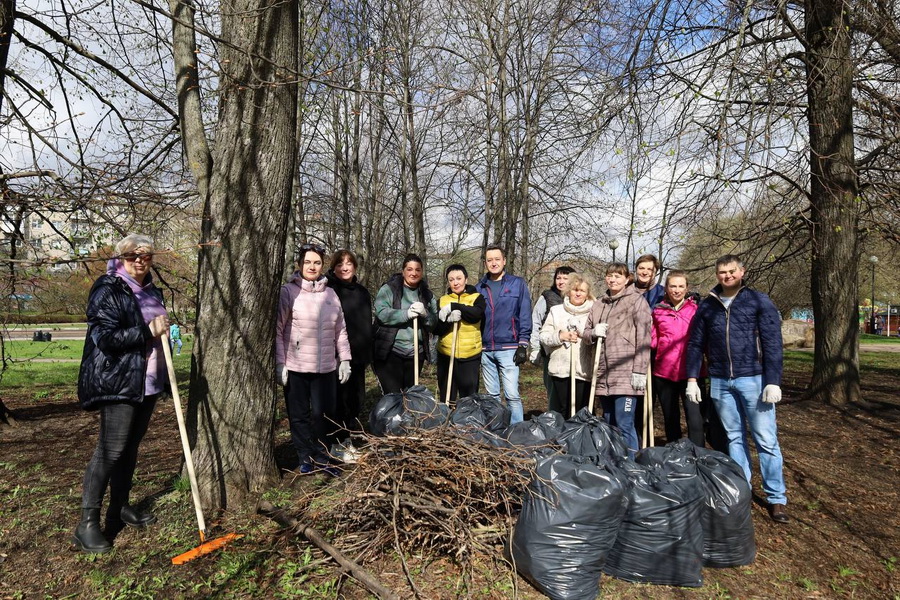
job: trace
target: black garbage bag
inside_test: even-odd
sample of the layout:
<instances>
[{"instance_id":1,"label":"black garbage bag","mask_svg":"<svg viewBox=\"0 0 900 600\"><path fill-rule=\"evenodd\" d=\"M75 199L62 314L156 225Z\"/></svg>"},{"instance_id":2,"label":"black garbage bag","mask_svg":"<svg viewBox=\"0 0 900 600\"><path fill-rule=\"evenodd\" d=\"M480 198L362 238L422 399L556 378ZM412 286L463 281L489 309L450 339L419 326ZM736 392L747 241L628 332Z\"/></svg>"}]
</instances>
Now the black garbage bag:
<instances>
[{"instance_id":1,"label":"black garbage bag","mask_svg":"<svg viewBox=\"0 0 900 600\"><path fill-rule=\"evenodd\" d=\"M695 481L702 489L704 504L702 519L704 535L703 565L707 567L724 568L751 564L755 559L756 549L751 510L752 491L739 465L724 453L698 447L685 438L658 448L648 448L641 451L635 459L638 463L663 469L669 481L676 485L693 485Z\"/></svg>"},{"instance_id":2,"label":"black garbage bag","mask_svg":"<svg viewBox=\"0 0 900 600\"><path fill-rule=\"evenodd\" d=\"M626 478L619 469L604 464L599 466L587 458L557 454L537 461L537 478L532 481L523 501L522 510L514 530L510 551L517 570L550 598L556 600L593 600L597 597L602 569L607 556L614 544L621 520L627 508Z\"/></svg>"},{"instance_id":3,"label":"black garbage bag","mask_svg":"<svg viewBox=\"0 0 900 600\"><path fill-rule=\"evenodd\" d=\"M465 427L478 427L499 435L503 433L509 425L511 416L511 411L492 395L475 394L458 400L455 409L450 416L450 421L453 425Z\"/></svg>"},{"instance_id":4,"label":"black garbage bag","mask_svg":"<svg viewBox=\"0 0 900 600\"><path fill-rule=\"evenodd\" d=\"M578 456L592 457L600 457L606 461L614 463L624 457L628 456L627 446L619 430L611 426L603 420L593 416L586 408L581 408L574 417L566 421L562 431L557 438L557 442L567 454Z\"/></svg>"},{"instance_id":5,"label":"black garbage bag","mask_svg":"<svg viewBox=\"0 0 900 600\"><path fill-rule=\"evenodd\" d=\"M622 460L620 466L627 474L629 485L629 504L613 548L602 571L607 574L626 581L676 586L697 587L702 585L703 530L701 521L704 507L702 492L700 486L676 485L667 479L663 470L638 464L630 460Z\"/></svg>"},{"instance_id":6,"label":"black garbage bag","mask_svg":"<svg viewBox=\"0 0 900 600\"><path fill-rule=\"evenodd\" d=\"M381 398L370 413L369 421L371 433L376 436L395 435L405 435L416 429L429 429L441 426L447 422L449 413L448 407L442 403L437 402L431 392L422 385L410 387L400 393L388 394Z\"/></svg>"},{"instance_id":7,"label":"black garbage bag","mask_svg":"<svg viewBox=\"0 0 900 600\"><path fill-rule=\"evenodd\" d=\"M511 445L526 448L555 444L557 438L562 431L565 422L561 414L555 411L548 411L532 418L509 426L503 435Z\"/></svg>"},{"instance_id":8,"label":"black garbage bag","mask_svg":"<svg viewBox=\"0 0 900 600\"><path fill-rule=\"evenodd\" d=\"M752 501L752 490L744 475L742 468L730 457L720 452L702 449L695 463L705 492L706 509L703 518L704 540L703 563L706 567L724 568L751 564L756 558L756 547L751 513Z\"/></svg>"}]
</instances>

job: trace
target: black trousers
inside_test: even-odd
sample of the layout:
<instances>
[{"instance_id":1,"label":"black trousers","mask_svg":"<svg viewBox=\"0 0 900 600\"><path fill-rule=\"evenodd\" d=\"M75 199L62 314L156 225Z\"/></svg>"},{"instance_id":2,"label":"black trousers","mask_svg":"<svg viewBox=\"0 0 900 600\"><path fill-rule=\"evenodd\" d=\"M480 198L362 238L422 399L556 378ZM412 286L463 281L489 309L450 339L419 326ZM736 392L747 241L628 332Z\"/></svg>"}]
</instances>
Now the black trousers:
<instances>
[{"instance_id":1,"label":"black trousers","mask_svg":"<svg viewBox=\"0 0 900 600\"><path fill-rule=\"evenodd\" d=\"M562 378L553 376L549 376L551 381L555 394L549 398L550 410L558 411L565 419L569 419L571 415L571 390L569 377ZM575 412L588 405L590 394L590 382L576 379L575 384L575 397L576 403Z\"/></svg>"},{"instance_id":2,"label":"black trousers","mask_svg":"<svg viewBox=\"0 0 900 600\"><path fill-rule=\"evenodd\" d=\"M688 437L696 446L705 447L704 420L704 414L710 403L708 395L704 395L703 401L699 404L688 401L685 395L687 381L674 381L659 377L653 377L654 390L658 392L658 401L662 411L667 443L671 443L682 438L681 421L681 410L683 406L688 433Z\"/></svg>"},{"instance_id":3,"label":"black trousers","mask_svg":"<svg viewBox=\"0 0 900 600\"><path fill-rule=\"evenodd\" d=\"M110 488L110 515L128 503L134 472L136 468L138 448L147 430L158 399L161 394L146 396L141 404L115 403L102 404L100 408L100 429L98 443L86 469L83 482L82 508L88 509L101 508L106 489Z\"/></svg>"},{"instance_id":4,"label":"black trousers","mask_svg":"<svg viewBox=\"0 0 900 600\"><path fill-rule=\"evenodd\" d=\"M288 371L288 383L284 390L292 443L297 453L300 464L313 462L322 463L329 463L328 446L328 434L333 433L336 428L334 424L337 389L337 379L335 371L327 373L303 373Z\"/></svg>"},{"instance_id":5,"label":"black trousers","mask_svg":"<svg viewBox=\"0 0 900 600\"><path fill-rule=\"evenodd\" d=\"M481 352L475 356L464 359L454 359L453 379L450 390L450 406L455 408L457 397L467 397L478 393L481 370ZM450 357L438 352L437 357L437 374L440 397L438 402L444 402L446 398L447 382L449 371Z\"/></svg>"},{"instance_id":6,"label":"black trousers","mask_svg":"<svg viewBox=\"0 0 900 600\"><path fill-rule=\"evenodd\" d=\"M360 362L351 362L351 376L346 383L337 385L337 399L335 420L340 427L334 434L334 441L342 441L348 437L351 431L359 431L363 428L359 420L362 405L366 395L365 380L367 364Z\"/></svg>"},{"instance_id":7,"label":"black trousers","mask_svg":"<svg viewBox=\"0 0 900 600\"><path fill-rule=\"evenodd\" d=\"M384 359L375 359L373 369L378 379L383 394L397 393L414 385L414 357L404 357L391 353ZM420 354L419 366L420 370L424 364L424 357Z\"/></svg>"}]
</instances>

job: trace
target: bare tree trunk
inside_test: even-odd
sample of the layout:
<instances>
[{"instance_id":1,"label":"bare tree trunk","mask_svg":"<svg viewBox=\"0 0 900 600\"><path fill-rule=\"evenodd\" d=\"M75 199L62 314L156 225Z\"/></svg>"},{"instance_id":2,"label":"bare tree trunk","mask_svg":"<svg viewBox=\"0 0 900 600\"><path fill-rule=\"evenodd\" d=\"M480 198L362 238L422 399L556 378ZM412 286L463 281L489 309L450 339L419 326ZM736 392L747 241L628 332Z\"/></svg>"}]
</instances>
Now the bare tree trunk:
<instances>
[{"instance_id":1,"label":"bare tree trunk","mask_svg":"<svg viewBox=\"0 0 900 600\"><path fill-rule=\"evenodd\" d=\"M273 450L275 396L271 375L275 311L281 279L297 150L297 83L291 74L297 70L298 3L294 1L258 4L237 0L222 17L222 37L233 44L221 46L221 100L211 181L203 220L198 282L198 310L189 405L189 425L195 434L194 453L204 505L221 508L240 503L272 481L276 473Z\"/></svg>"},{"instance_id":2,"label":"bare tree trunk","mask_svg":"<svg viewBox=\"0 0 900 600\"><path fill-rule=\"evenodd\" d=\"M857 202L858 184L854 164L853 104L852 87L854 72L851 56L851 39L845 0L806 0L806 16L807 68L809 111L812 226L812 262L811 285L815 324L814 366L810 395L827 403L838 405L859 400L860 391L858 344L858 240L859 208Z\"/></svg>"}]
</instances>

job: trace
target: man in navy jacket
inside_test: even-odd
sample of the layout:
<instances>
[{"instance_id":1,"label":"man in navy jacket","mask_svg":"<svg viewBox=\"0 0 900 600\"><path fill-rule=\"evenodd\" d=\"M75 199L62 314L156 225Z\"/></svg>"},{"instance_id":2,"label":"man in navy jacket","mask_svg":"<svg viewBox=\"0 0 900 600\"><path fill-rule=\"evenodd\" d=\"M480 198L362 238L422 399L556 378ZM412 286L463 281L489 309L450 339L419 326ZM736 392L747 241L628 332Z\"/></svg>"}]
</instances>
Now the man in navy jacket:
<instances>
[{"instance_id":1,"label":"man in navy jacket","mask_svg":"<svg viewBox=\"0 0 900 600\"><path fill-rule=\"evenodd\" d=\"M524 279L505 273L506 259L502 247L492 245L487 248L485 254L485 264L487 272L476 285L477 291L485 297L486 305L482 333L483 348L482 359L482 376L487 394L500 399L501 381L507 405L511 412L511 424L521 422L524 416L519 386L519 366L527 360L529 343L532 329L530 295Z\"/></svg>"},{"instance_id":2,"label":"man in navy jacket","mask_svg":"<svg viewBox=\"0 0 900 600\"><path fill-rule=\"evenodd\" d=\"M785 510L787 501L783 470L783 459L777 436L775 404L781 400L782 360L783 356L780 314L768 296L743 285L744 268L740 258L734 255L724 255L716 261L716 276L719 283L701 304L692 322L686 360L688 380L686 395L689 400L700 403L700 391L697 382L704 354L707 358L711 385L710 395L727 433L729 442L729 454L742 468L749 483L751 477L749 448L746 431L748 425L758 453L762 479L770 516L776 522L787 523L789 518Z\"/></svg>"}]
</instances>

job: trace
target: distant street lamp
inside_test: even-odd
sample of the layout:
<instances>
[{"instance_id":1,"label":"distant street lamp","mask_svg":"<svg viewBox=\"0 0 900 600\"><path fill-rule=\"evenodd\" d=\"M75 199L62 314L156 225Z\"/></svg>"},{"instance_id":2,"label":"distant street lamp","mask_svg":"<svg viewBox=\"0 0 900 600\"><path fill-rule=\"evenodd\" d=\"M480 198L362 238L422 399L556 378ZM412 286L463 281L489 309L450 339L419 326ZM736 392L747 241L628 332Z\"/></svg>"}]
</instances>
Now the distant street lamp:
<instances>
[{"instance_id":1,"label":"distant street lamp","mask_svg":"<svg viewBox=\"0 0 900 600\"><path fill-rule=\"evenodd\" d=\"M872 266L872 283L871 304L870 327L870 333L875 335L876 331L875 300L875 268L879 258L873 254L869 259Z\"/></svg>"},{"instance_id":2,"label":"distant street lamp","mask_svg":"<svg viewBox=\"0 0 900 600\"><path fill-rule=\"evenodd\" d=\"M609 247L612 251L612 262L616 262L616 250L619 246L619 242L617 240L613 239L613 240L609 242Z\"/></svg>"}]
</instances>

